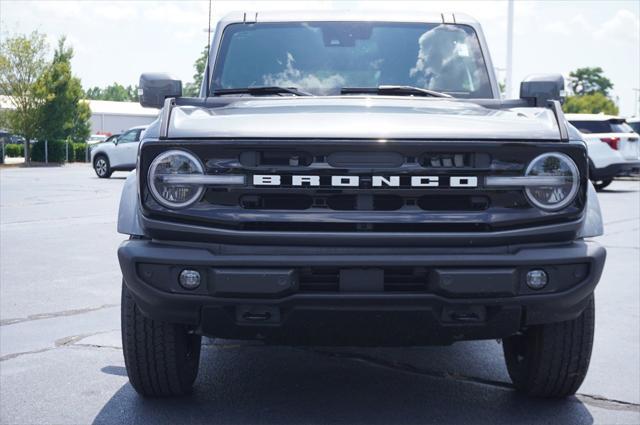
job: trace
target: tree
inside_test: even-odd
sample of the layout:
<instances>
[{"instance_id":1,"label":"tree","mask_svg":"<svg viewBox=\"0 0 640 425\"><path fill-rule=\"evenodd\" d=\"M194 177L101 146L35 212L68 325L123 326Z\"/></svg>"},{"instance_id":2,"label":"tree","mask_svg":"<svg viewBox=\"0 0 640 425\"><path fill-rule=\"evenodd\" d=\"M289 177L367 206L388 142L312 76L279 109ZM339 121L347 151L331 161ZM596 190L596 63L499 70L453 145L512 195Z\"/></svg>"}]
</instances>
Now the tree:
<instances>
[{"instance_id":1,"label":"tree","mask_svg":"<svg viewBox=\"0 0 640 425\"><path fill-rule=\"evenodd\" d=\"M563 106L564 113L586 113L590 114L603 113L610 115L618 115L618 109L614 102L603 94L599 92L577 96L571 96L567 98Z\"/></svg>"},{"instance_id":2,"label":"tree","mask_svg":"<svg viewBox=\"0 0 640 425\"><path fill-rule=\"evenodd\" d=\"M193 83L187 83L184 88L184 95L191 97L197 97L199 94L208 57L208 51L206 45L202 51L200 55L197 59L194 64L194 68L195 72L193 76Z\"/></svg>"},{"instance_id":3,"label":"tree","mask_svg":"<svg viewBox=\"0 0 640 425\"><path fill-rule=\"evenodd\" d=\"M37 130L37 139L53 141L69 139L76 141L83 141L87 139L91 130L89 121L91 114L89 106L83 99L84 93L79 78L72 76L71 61L73 54L73 49L65 45L65 38L61 37L58 42L58 46L54 53L53 60L35 84L35 95L45 100L39 109L39 124Z\"/></svg>"},{"instance_id":4,"label":"tree","mask_svg":"<svg viewBox=\"0 0 640 425\"><path fill-rule=\"evenodd\" d=\"M586 67L584 68L579 68L569 74L570 78L570 85L574 94L579 95L586 95L596 93L600 93L607 97L609 93L609 90L613 88L613 83L608 78L603 75L603 71L601 67Z\"/></svg>"},{"instance_id":5,"label":"tree","mask_svg":"<svg viewBox=\"0 0 640 425\"><path fill-rule=\"evenodd\" d=\"M35 31L28 35L18 35L6 38L0 42L0 93L8 96L15 109L7 114L6 119L9 129L14 133L22 135L28 141L35 137L35 133L38 126L39 109L44 100L38 97L34 91L36 82L46 67L45 57L47 50L47 46L44 35ZM29 165L30 145L27 141L25 145L25 161Z\"/></svg>"},{"instance_id":6,"label":"tree","mask_svg":"<svg viewBox=\"0 0 640 425\"><path fill-rule=\"evenodd\" d=\"M124 86L115 82L113 84L108 86L103 89L96 87L89 88L86 92L85 95L87 99L95 100L122 101L133 102L138 101L138 85L132 86L133 85Z\"/></svg>"}]
</instances>

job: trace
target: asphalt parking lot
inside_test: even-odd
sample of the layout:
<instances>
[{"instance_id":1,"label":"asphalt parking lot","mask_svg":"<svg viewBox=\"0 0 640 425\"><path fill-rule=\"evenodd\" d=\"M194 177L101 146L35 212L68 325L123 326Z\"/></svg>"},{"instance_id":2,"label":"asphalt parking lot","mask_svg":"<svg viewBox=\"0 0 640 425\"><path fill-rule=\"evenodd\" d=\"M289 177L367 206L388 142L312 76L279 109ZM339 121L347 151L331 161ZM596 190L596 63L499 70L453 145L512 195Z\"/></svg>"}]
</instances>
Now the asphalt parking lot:
<instances>
[{"instance_id":1,"label":"asphalt parking lot","mask_svg":"<svg viewBox=\"0 0 640 425\"><path fill-rule=\"evenodd\" d=\"M358 349L264 347L257 344L207 340L202 354L200 373L192 396L178 399L148 400L138 397L127 381L119 333L120 272L115 253L124 236L115 233L119 194L127 173L115 173L111 180L99 180L87 165L72 165L60 168L10 168L0 170L1 263L0 268L0 422L4 424L59 423L169 423L575 423L640 424L640 181L616 181L600 195L606 235L598 239L609 249L603 278L596 292L596 337L590 372L577 397L561 401L529 399L512 391L499 345L496 341L466 342L447 347Z\"/></svg>"}]
</instances>

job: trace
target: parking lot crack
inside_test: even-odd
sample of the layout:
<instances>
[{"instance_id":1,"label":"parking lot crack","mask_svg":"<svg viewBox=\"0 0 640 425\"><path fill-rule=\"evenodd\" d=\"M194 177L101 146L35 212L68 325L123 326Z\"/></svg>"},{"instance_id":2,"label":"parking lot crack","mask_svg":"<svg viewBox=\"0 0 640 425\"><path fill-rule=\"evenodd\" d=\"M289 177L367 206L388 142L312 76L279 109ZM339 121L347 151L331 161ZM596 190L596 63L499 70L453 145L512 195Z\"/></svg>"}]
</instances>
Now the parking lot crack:
<instances>
[{"instance_id":1,"label":"parking lot crack","mask_svg":"<svg viewBox=\"0 0 640 425\"><path fill-rule=\"evenodd\" d=\"M78 344L78 342L86 338L93 336L99 335L116 331L117 329L108 329L110 330L80 334L66 337L56 340L54 344L57 347L82 346L84 347L107 348L121 348L119 347L108 346L104 346L97 344Z\"/></svg>"},{"instance_id":2,"label":"parking lot crack","mask_svg":"<svg viewBox=\"0 0 640 425\"><path fill-rule=\"evenodd\" d=\"M640 404L607 398L602 396L583 394L576 394L576 398L585 404L600 408L608 410L627 411L631 411L640 413Z\"/></svg>"},{"instance_id":3,"label":"parking lot crack","mask_svg":"<svg viewBox=\"0 0 640 425\"><path fill-rule=\"evenodd\" d=\"M112 329L108 330L81 334L61 338L55 341L53 347L49 347L28 351L8 354L0 357L0 362L31 354L37 354L61 348L85 348L116 349L120 350L122 348L117 346L94 344L79 344L78 342L86 338L115 331L119 329Z\"/></svg>"},{"instance_id":4,"label":"parking lot crack","mask_svg":"<svg viewBox=\"0 0 640 425\"><path fill-rule=\"evenodd\" d=\"M512 383L470 376L444 371L437 371L419 368L407 363L385 360L366 355L350 353L319 350L309 350L318 354L340 359L345 359L362 362L374 366L397 370L408 373L416 374L433 378L442 379L449 379L462 382L467 382L509 389L513 388Z\"/></svg>"},{"instance_id":5,"label":"parking lot crack","mask_svg":"<svg viewBox=\"0 0 640 425\"><path fill-rule=\"evenodd\" d=\"M83 314L92 312L108 308L118 307L118 304L104 304L100 306L78 309L67 310L58 312L33 314L23 318L18 318L6 319L0 320L0 326L6 326L29 321L49 319L59 317L69 316Z\"/></svg>"},{"instance_id":6,"label":"parking lot crack","mask_svg":"<svg viewBox=\"0 0 640 425\"><path fill-rule=\"evenodd\" d=\"M48 347L46 348L23 352L13 353L5 355L0 357L0 362L13 359L24 355L35 354L46 352L52 350L53 350L58 347Z\"/></svg>"},{"instance_id":7,"label":"parking lot crack","mask_svg":"<svg viewBox=\"0 0 640 425\"><path fill-rule=\"evenodd\" d=\"M338 359L343 359L361 362L372 366L386 368L438 379L450 379L459 382L464 382L491 386L503 389L514 390L513 384L507 382L482 378L443 371L437 371L419 368L406 363L387 360L361 354L313 349L302 349L318 354ZM575 399L585 404L608 410L627 411L640 412L640 404L607 398L602 396L585 394L576 394Z\"/></svg>"}]
</instances>

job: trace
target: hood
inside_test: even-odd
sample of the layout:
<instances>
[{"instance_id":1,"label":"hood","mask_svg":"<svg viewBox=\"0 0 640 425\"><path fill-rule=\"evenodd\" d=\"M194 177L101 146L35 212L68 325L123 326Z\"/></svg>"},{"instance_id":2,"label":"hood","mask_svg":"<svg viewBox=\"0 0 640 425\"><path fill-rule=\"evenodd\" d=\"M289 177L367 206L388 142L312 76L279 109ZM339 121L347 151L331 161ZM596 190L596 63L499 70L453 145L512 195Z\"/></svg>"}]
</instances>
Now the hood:
<instances>
[{"instance_id":1,"label":"hood","mask_svg":"<svg viewBox=\"0 0 640 425\"><path fill-rule=\"evenodd\" d=\"M417 139L559 140L559 132L553 112L545 108L518 108L507 110L489 109L472 103L436 98L394 97L380 96L326 97L249 98L220 107L178 106L172 109L168 132L169 138L198 138L221 137L244 138L350 138Z\"/></svg>"}]
</instances>

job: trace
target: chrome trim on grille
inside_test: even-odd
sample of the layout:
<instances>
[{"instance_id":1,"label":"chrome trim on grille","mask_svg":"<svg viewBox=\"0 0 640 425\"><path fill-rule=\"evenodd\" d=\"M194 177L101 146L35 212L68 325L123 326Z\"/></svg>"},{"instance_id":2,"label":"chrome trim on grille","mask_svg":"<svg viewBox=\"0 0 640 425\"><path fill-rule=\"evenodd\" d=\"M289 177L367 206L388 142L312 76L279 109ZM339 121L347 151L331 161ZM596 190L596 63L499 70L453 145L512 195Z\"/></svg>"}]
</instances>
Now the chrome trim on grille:
<instances>
[{"instance_id":1,"label":"chrome trim on grille","mask_svg":"<svg viewBox=\"0 0 640 425\"><path fill-rule=\"evenodd\" d=\"M245 175L199 175L193 174L189 175L185 174L186 175L166 175L156 176L156 178L161 180L163 183L172 184L189 184L212 185L244 185L246 181Z\"/></svg>"},{"instance_id":2,"label":"chrome trim on grille","mask_svg":"<svg viewBox=\"0 0 640 425\"><path fill-rule=\"evenodd\" d=\"M501 187L506 186L528 187L537 186L559 186L567 184L567 177L561 176L514 176L510 177L494 176L487 176L485 179L485 186Z\"/></svg>"}]
</instances>

